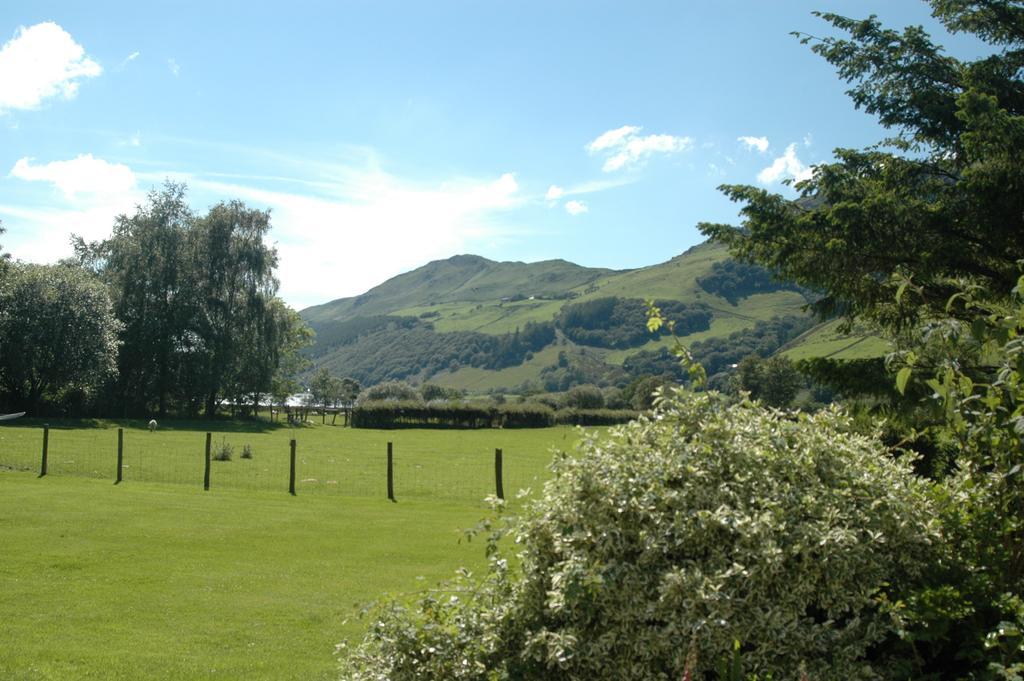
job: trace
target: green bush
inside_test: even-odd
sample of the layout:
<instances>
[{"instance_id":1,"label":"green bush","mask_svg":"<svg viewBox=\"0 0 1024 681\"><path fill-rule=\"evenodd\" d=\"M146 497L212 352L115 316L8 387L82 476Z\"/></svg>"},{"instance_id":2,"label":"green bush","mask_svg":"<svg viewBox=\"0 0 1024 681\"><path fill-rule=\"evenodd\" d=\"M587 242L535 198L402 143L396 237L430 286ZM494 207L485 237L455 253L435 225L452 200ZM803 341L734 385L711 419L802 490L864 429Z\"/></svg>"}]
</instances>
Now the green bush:
<instances>
[{"instance_id":1,"label":"green bush","mask_svg":"<svg viewBox=\"0 0 1024 681\"><path fill-rule=\"evenodd\" d=\"M604 409L581 409L569 408L558 410L555 414L555 423L565 425L592 426L602 426L626 423L637 417L637 412L625 409L620 410Z\"/></svg>"},{"instance_id":2,"label":"green bush","mask_svg":"<svg viewBox=\"0 0 1024 681\"><path fill-rule=\"evenodd\" d=\"M715 393L669 395L653 415L583 440L580 456L560 456L542 496L504 531L513 533L519 552L513 561L501 556L497 535L489 542L490 569L482 579L468 576L415 602L382 605L363 641L342 657L343 679L383 679L588 679L680 679L692 638L698 651L696 679L713 670L716 661L732 656L734 640L743 641L742 657L747 673L775 679L798 679L802 665L813 680L886 677L889 664L878 657L878 644L897 634L882 601L896 597L935 560L937 535L927 484L913 476L907 463L890 457L878 440L853 433L850 419L833 408L814 415L786 415L746 402L731 405Z\"/></svg>"},{"instance_id":3,"label":"green bush","mask_svg":"<svg viewBox=\"0 0 1024 681\"><path fill-rule=\"evenodd\" d=\"M498 407L502 426L508 428L531 428L548 427L554 425L554 411L544 403L529 403L505 404Z\"/></svg>"}]
</instances>

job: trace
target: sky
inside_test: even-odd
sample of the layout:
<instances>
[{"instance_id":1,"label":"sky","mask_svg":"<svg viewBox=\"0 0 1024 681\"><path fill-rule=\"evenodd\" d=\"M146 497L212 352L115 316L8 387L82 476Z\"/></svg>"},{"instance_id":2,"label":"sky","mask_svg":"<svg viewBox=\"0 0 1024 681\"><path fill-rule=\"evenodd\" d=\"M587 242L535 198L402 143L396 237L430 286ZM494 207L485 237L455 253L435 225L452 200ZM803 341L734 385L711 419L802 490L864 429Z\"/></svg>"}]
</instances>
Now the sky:
<instances>
[{"instance_id":1,"label":"sky","mask_svg":"<svg viewBox=\"0 0 1024 681\"><path fill-rule=\"evenodd\" d=\"M976 54L977 44L945 32L917 0L677 0L666 2L535 1L450 1L136 2L17 0L0 4L0 223L0 247L23 261L52 262L69 255L72 233L94 241L109 236L116 215L130 213L167 180L187 183L189 204L199 213L232 198L271 212L269 242L279 253L280 297L297 309L360 293L398 273L460 253L527 262L560 258L588 266L624 269L660 263L702 241L698 222L737 222L737 209L716 188L723 183L755 185L792 195L784 180L802 179L838 147L866 147L886 135L870 116L854 108L832 68L790 32L833 35L813 9L860 17L875 13L892 28L921 23L955 56Z\"/></svg>"}]
</instances>

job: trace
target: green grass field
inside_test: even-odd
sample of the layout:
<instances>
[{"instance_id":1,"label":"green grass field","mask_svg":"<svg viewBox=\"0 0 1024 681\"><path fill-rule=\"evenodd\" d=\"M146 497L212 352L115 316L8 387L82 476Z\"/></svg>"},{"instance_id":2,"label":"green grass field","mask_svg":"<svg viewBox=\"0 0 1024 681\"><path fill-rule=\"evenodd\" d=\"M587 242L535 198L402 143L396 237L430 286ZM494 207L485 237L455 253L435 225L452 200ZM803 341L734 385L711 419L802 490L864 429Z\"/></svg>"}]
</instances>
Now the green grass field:
<instances>
[{"instance_id":1,"label":"green grass field","mask_svg":"<svg viewBox=\"0 0 1024 681\"><path fill-rule=\"evenodd\" d=\"M205 432L210 428L214 453L225 443L233 448L232 460L211 462L211 489L244 488L286 492L288 488L290 439L296 439L296 490L298 495L321 494L378 497L386 495L386 443L393 442L395 497L424 497L480 504L487 495L495 492L494 449L503 449L504 488L509 497L519 488L533 487L545 476L552 446L570 449L577 438L574 428L451 430L386 430L354 429L314 423L293 427L265 422L169 422L151 434L143 421L54 421L49 428L48 471L52 476L73 475L115 480L118 427L124 427L123 476L126 485L138 481L178 483L198 487L203 484ZM0 467L39 472L43 434L41 421L22 420L0 428ZM252 460L240 457L245 445L253 452Z\"/></svg>"},{"instance_id":2,"label":"green grass field","mask_svg":"<svg viewBox=\"0 0 1024 681\"><path fill-rule=\"evenodd\" d=\"M221 423L223 436L239 445L248 440L256 453L253 460L214 463L211 491L202 492L201 481L202 424L180 423L150 434L131 422L125 433L126 453L150 438L149 457L174 457L179 446L187 451L190 479L173 484L139 481L126 471L124 484L114 485L109 445L116 442L116 422L103 422L51 429L50 475L39 479L35 468L41 437L37 423L0 428L0 633L0 679L195 679L323 679L335 677L334 644L360 633L368 624L355 616L362 607L387 593L414 593L453 575L458 566L483 567L483 544L462 541L462 530L474 526L487 512L481 500L493 483L493 448L504 446L506 467L518 460L522 479L533 483L544 477L551 447L571 449L577 437L575 430L560 428L514 431L365 431L319 425L292 429ZM364 494L346 494L346 487L307 482L293 498L285 492L286 482L263 489L247 489L240 465L258 463L286 443L292 434L311 460L337 452L370 449L381 473ZM411 462L396 466L396 504L384 499L383 445L389 438L395 443L395 457L446 464L447 473ZM465 482L458 494L442 490L454 478ZM12 470L15 451L32 470ZM475 465L476 452L482 451L487 464ZM518 486L506 479L506 492ZM228 485L231 474L243 481Z\"/></svg>"}]
</instances>

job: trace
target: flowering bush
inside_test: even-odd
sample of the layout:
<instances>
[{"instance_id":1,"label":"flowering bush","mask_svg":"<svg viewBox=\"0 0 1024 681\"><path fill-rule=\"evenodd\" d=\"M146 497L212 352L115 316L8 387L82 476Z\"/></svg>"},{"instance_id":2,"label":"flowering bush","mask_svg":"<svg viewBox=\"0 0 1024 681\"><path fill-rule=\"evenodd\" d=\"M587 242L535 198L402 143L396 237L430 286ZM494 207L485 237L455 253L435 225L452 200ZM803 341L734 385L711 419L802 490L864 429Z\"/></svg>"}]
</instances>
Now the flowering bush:
<instances>
[{"instance_id":1,"label":"flowering bush","mask_svg":"<svg viewBox=\"0 0 1024 681\"><path fill-rule=\"evenodd\" d=\"M483 580L467 576L413 604L391 603L380 608L364 641L342 658L345 679L680 679L693 642L698 677L730 654L739 639L746 671L776 679L798 679L803 664L812 679L884 678L887 664L872 659L874 646L893 634L893 622L881 604L921 574L938 553L936 527L925 483L912 476L908 463L893 459L875 439L854 434L847 416L833 409L812 416L783 413L746 402L731 405L715 393L693 394L678 391L667 396L651 416L583 440L578 457L560 456L542 496L506 528L520 549L511 562L501 557L498 537L490 541L491 569Z\"/></svg>"}]
</instances>

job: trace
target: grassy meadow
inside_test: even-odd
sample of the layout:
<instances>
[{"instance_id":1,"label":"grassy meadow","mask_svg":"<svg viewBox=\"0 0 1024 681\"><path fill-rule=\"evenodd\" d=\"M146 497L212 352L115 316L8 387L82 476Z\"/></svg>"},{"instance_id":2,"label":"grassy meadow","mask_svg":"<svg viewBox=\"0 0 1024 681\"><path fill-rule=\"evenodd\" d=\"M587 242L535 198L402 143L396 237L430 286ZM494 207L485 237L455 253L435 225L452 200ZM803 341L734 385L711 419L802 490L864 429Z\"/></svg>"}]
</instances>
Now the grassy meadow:
<instances>
[{"instance_id":1,"label":"grassy meadow","mask_svg":"<svg viewBox=\"0 0 1024 681\"><path fill-rule=\"evenodd\" d=\"M412 593L452 576L458 566L482 567L483 544L465 542L462 532L488 514L482 499L493 491L493 449L504 448L507 496L544 478L552 447L571 449L578 435L572 428L465 431L415 430L373 431L318 425L295 427L216 422L214 444L222 439L236 446L232 461L212 463L210 492L202 491L203 423L169 423L150 434L141 422L90 421L50 423L49 475L38 478L41 424L23 421L0 429L0 605L0 679L266 678L271 679L323 679L335 677L334 645L367 626L357 615L361 608L386 593ZM297 439L300 474L296 498L287 494L288 440ZM385 500L385 445L394 442L396 503ZM113 485L117 425L125 426L125 481ZM253 460L238 458L243 443L253 448ZM341 483L363 469L365 478Z\"/></svg>"}]
</instances>

